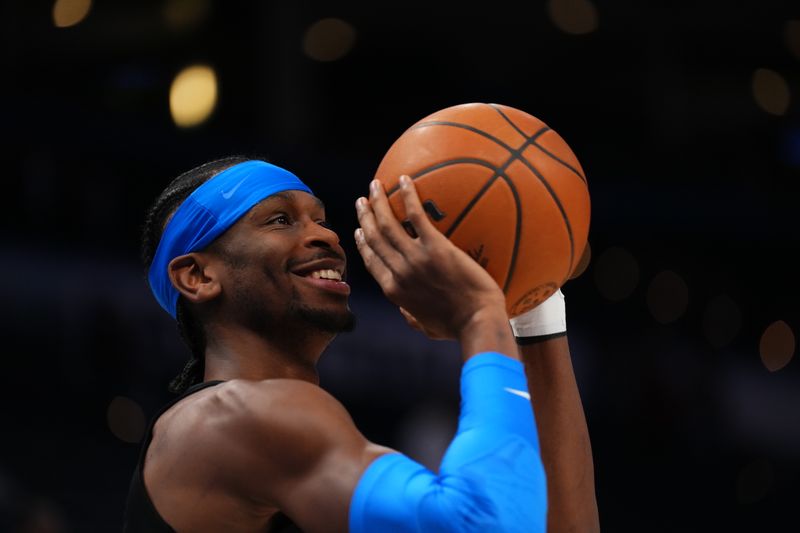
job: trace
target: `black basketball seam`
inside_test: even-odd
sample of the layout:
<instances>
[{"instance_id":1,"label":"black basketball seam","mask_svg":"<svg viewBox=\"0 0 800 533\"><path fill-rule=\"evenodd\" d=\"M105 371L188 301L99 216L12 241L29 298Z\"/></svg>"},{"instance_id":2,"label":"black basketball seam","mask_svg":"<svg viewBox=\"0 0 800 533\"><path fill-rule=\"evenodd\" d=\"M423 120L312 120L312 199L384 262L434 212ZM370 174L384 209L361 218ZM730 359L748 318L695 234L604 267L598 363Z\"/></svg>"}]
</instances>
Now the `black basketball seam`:
<instances>
[{"instance_id":1,"label":"black basketball seam","mask_svg":"<svg viewBox=\"0 0 800 533\"><path fill-rule=\"evenodd\" d=\"M500 170L491 163L487 161L475 158L461 158L459 159L452 159L429 167L410 177L415 180L435 170L458 164L475 164L492 170L493 174L459 214L449 228L444 233L448 238L457 227L469 211L491 185L498 178ZM386 193L388 198L399 189L399 184Z\"/></svg>"},{"instance_id":2,"label":"black basketball seam","mask_svg":"<svg viewBox=\"0 0 800 533\"><path fill-rule=\"evenodd\" d=\"M485 192L500 175L503 175L505 170L512 164L514 160L520 159L521 154L530 142L528 140L516 150L512 150L510 156L503 165L499 167L494 167L491 163L488 167L494 170L494 174L462 211L446 233L448 237L453 233L462 220ZM516 235L515 240L519 237Z\"/></svg>"},{"instance_id":3,"label":"black basketball seam","mask_svg":"<svg viewBox=\"0 0 800 533\"><path fill-rule=\"evenodd\" d=\"M525 134L500 108L493 104L489 106L498 113L519 133L528 140L523 145L519 150L520 155L526 144L535 146L551 157L565 166L577 175L586 185L586 179L571 166L535 142L536 138L550 130L549 126L541 129L528 139ZM523 157L518 157L543 183L550 193L561 213L564 220L570 241L570 258L567 278L571 272L574 259L574 241L570 223L558 197L544 178L533 165L530 161Z\"/></svg>"},{"instance_id":4,"label":"black basketball seam","mask_svg":"<svg viewBox=\"0 0 800 533\"><path fill-rule=\"evenodd\" d=\"M511 179L505 174L505 170L516 160L524 160L522 154L526 147L534 141L536 137L531 137L524 142L521 146L511 153L507 161L498 169L494 172L500 177L502 177L509 186L513 195L516 208L516 224L511 258L509 262L508 270L503 289L504 294L506 293L512 278L517 258L521 233L521 222L522 210L518 192Z\"/></svg>"},{"instance_id":5,"label":"black basketball seam","mask_svg":"<svg viewBox=\"0 0 800 533\"><path fill-rule=\"evenodd\" d=\"M528 135L520 128L498 107L494 104L488 104L493 109L515 129L524 139L528 139ZM546 129L549 130L549 127L545 126ZM540 134L544 132L538 133Z\"/></svg>"},{"instance_id":6,"label":"black basketball seam","mask_svg":"<svg viewBox=\"0 0 800 533\"><path fill-rule=\"evenodd\" d=\"M506 293L512 277L516 262L521 234L521 203L518 192L512 181L504 172L515 160L522 159L521 155L525 148L533 141L529 138L518 148L512 151L507 160L501 167L495 167L490 164L485 165L489 168L493 169L494 173L464 208L450 227L446 230L445 235L449 238L472 209L500 176L509 185L514 199L516 210L516 221L512 254L509 262L507 274L504 283L503 292ZM445 165L440 164L439 168Z\"/></svg>"},{"instance_id":7,"label":"black basketball seam","mask_svg":"<svg viewBox=\"0 0 800 533\"><path fill-rule=\"evenodd\" d=\"M409 129L416 129L429 126L446 126L455 127L467 130L482 136L496 143L508 151L513 153L516 150L499 139L484 131L469 125L447 121L430 121L413 126ZM530 137L526 137L526 143L531 144L541 135L550 130L550 128L545 126Z\"/></svg>"},{"instance_id":8,"label":"black basketball seam","mask_svg":"<svg viewBox=\"0 0 800 533\"><path fill-rule=\"evenodd\" d=\"M531 162L524 158L520 158L520 161L532 171L540 180L545 186L550 193L560 212L564 221L567 230L570 243L570 255L569 266L567 276L571 273L574 259L574 240L570 222L562 205L558 197L554 192L548 182L544 178L542 174L535 168Z\"/></svg>"},{"instance_id":9,"label":"black basketball seam","mask_svg":"<svg viewBox=\"0 0 800 533\"><path fill-rule=\"evenodd\" d=\"M588 185L586 178L576 169L568 163L549 151L538 143L534 142L533 145L540 150L553 159L567 168L579 177L584 183Z\"/></svg>"},{"instance_id":10,"label":"black basketball seam","mask_svg":"<svg viewBox=\"0 0 800 533\"><path fill-rule=\"evenodd\" d=\"M464 207L450 227L444 232L445 236L449 238L457 228L469 212L496 180L499 176L497 169L494 169L494 173L480 190L476 194L470 202Z\"/></svg>"},{"instance_id":11,"label":"black basketball seam","mask_svg":"<svg viewBox=\"0 0 800 533\"><path fill-rule=\"evenodd\" d=\"M497 170L490 162L476 158L459 158L457 159L452 159L433 165L430 167L423 169L417 173L409 176L413 181L435 170L459 163L475 164L489 168L492 170ZM399 190L400 186L398 183L386 192L387 196L390 196Z\"/></svg>"},{"instance_id":12,"label":"black basketball seam","mask_svg":"<svg viewBox=\"0 0 800 533\"><path fill-rule=\"evenodd\" d=\"M549 151L538 143L534 142L533 145L538 148L547 155L561 164L577 175L585 183L587 183L586 178L576 169L565 161ZM527 138L526 134L498 107L494 104L488 104L497 112L521 135L526 138ZM545 132L539 131L541 132L537 132L537 137ZM550 130L549 126L546 130Z\"/></svg>"},{"instance_id":13,"label":"black basketball seam","mask_svg":"<svg viewBox=\"0 0 800 533\"><path fill-rule=\"evenodd\" d=\"M516 223L514 243L512 251L512 256L509 265L508 270L503 289L504 295L507 291L515 269L521 234L522 214L522 210L521 203L518 192L514 184L504 173L499 176L502 177L511 190L513 196L516 208Z\"/></svg>"}]
</instances>

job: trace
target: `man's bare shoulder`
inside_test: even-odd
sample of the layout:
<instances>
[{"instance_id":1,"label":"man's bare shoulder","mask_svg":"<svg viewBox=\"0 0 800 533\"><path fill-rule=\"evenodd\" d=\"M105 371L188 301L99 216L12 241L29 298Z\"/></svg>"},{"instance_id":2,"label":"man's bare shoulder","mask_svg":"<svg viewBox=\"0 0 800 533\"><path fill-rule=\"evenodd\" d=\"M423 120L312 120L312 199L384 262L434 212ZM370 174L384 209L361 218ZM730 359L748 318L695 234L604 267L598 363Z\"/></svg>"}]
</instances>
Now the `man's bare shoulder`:
<instances>
[{"instance_id":1,"label":"man's bare shoulder","mask_svg":"<svg viewBox=\"0 0 800 533\"><path fill-rule=\"evenodd\" d=\"M175 494L181 494L211 485L226 494L238 494L248 501L269 507L276 506L292 482L313 474L315 468L330 461L337 462L348 455L361 458L363 450L382 453L364 439L341 404L320 387L303 381L286 379L259 381L231 380L197 392L175 404L158 419L146 457L145 479L155 500L167 506L177 504L169 499Z\"/></svg>"},{"instance_id":2,"label":"man's bare shoulder","mask_svg":"<svg viewBox=\"0 0 800 533\"><path fill-rule=\"evenodd\" d=\"M370 443L357 429L344 407L328 393L314 384L291 379L275 379L261 381L231 380L197 392L177 403L159 419L146 462L145 480L155 503L163 509L185 509L188 501L195 502L215 494L214 501L227 501L245 514L268 514L280 509L298 523L313 524L319 509L327 509L327 514L343 510L344 517L352 493L363 472L375 458L392 450Z\"/></svg>"},{"instance_id":3,"label":"man's bare shoulder","mask_svg":"<svg viewBox=\"0 0 800 533\"><path fill-rule=\"evenodd\" d=\"M179 402L162 415L158 425L162 427L170 426L169 433L190 433L196 437L202 436L205 440L239 431L292 431L296 426L308 424L329 424L352 423L352 419L342 405L330 394L318 386L304 381L291 379L245 380L236 379L224 382L199 392Z\"/></svg>"}]
</instances>

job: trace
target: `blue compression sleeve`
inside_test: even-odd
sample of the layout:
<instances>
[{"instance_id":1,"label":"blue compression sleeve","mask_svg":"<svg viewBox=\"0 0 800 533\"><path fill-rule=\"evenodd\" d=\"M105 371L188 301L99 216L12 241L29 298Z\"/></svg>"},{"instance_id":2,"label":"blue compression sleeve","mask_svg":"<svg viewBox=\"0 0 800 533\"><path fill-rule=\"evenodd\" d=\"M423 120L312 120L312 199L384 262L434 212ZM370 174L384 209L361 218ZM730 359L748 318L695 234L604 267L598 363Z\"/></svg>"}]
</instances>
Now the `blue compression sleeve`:
<instances>
[{"instance_id":1,"label":"blue compression sleeve","mask_svg":"<svg viewBox=\"0 0 800 533\"><path fill-rule=\"evenodd\" d=\"M350 532L464 532L471 531L544 532L546 528L546 480L539 453L539 442L522 363L497 353L488 352L474 356L463 367L461 379L461 411L458 430L441 463L439 476L402 454L387 454L376 459L362 475L351 500L349 522Z\"/></svg>"}]
</instances>

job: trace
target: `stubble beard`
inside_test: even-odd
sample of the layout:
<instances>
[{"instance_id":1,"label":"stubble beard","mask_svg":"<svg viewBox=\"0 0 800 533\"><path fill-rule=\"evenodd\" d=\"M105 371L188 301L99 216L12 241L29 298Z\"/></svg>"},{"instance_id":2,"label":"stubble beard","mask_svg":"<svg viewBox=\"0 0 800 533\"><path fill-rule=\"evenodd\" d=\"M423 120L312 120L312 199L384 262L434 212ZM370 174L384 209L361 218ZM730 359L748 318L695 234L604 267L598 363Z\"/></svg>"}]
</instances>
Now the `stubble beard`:
<instances>
[{"instance_id":1,"label":"stubble beard","mask_svg":"<svg viewBox=\"0 0 800 533\"><path fill-rule=\"evenodd\" d=\"M338 309L326 309L314 307L305 304L296 289L292 289L292 294L283 313L276 314L266 308L263 301L259 300L252 291L237 287L236 298L245 318L246 323L254 330L261 330L266 333L273 334L298 327L304 329L312 329L324 334L335 334L353 331L357 319L348 306Z\"/></svg>"},{"instance_id":2,"label":"stubble beard","mask_svg":"<svg viewBox=\"0 0 800 533\"><path fill-rule=\"evenodd\" d=\"M287 314L290 320L296 318L321 332L335 334L354 331L356 319L354 313L347 307L340 310L334 310L315 308L302 303L296 291L293 291L293 297L290 302L288 307Z\"/></svg>"}]
</instances>

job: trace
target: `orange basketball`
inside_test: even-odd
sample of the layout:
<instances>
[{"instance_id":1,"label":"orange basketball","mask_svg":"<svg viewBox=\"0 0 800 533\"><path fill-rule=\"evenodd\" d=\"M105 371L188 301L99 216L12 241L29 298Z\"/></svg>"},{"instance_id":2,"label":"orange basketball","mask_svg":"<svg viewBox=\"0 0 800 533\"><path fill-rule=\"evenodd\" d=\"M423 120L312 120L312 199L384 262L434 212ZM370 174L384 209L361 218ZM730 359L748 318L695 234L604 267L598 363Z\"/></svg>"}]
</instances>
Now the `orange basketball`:
<instances>
[{"instance_id":1,"label":"orange basketball","mask_svg":"<svg viewBox=\"0 0 800 533\"><path fill-rule=\"evenodd\" d=\"M408 174L414 181L425 210L435 226L455 244L479 262L493 277L505 293L509 316L516 316L536 306L563 285L577 266L587 242L590 218L590 197L584 172L574 153L561 137L540 120L518 109L496 104L470 103L442 109L420 120L403 133L387 151L375 175L384 184L395 215L403 222L406 216L398 188L399 175Z\"/></svg>"}]
</instances>

